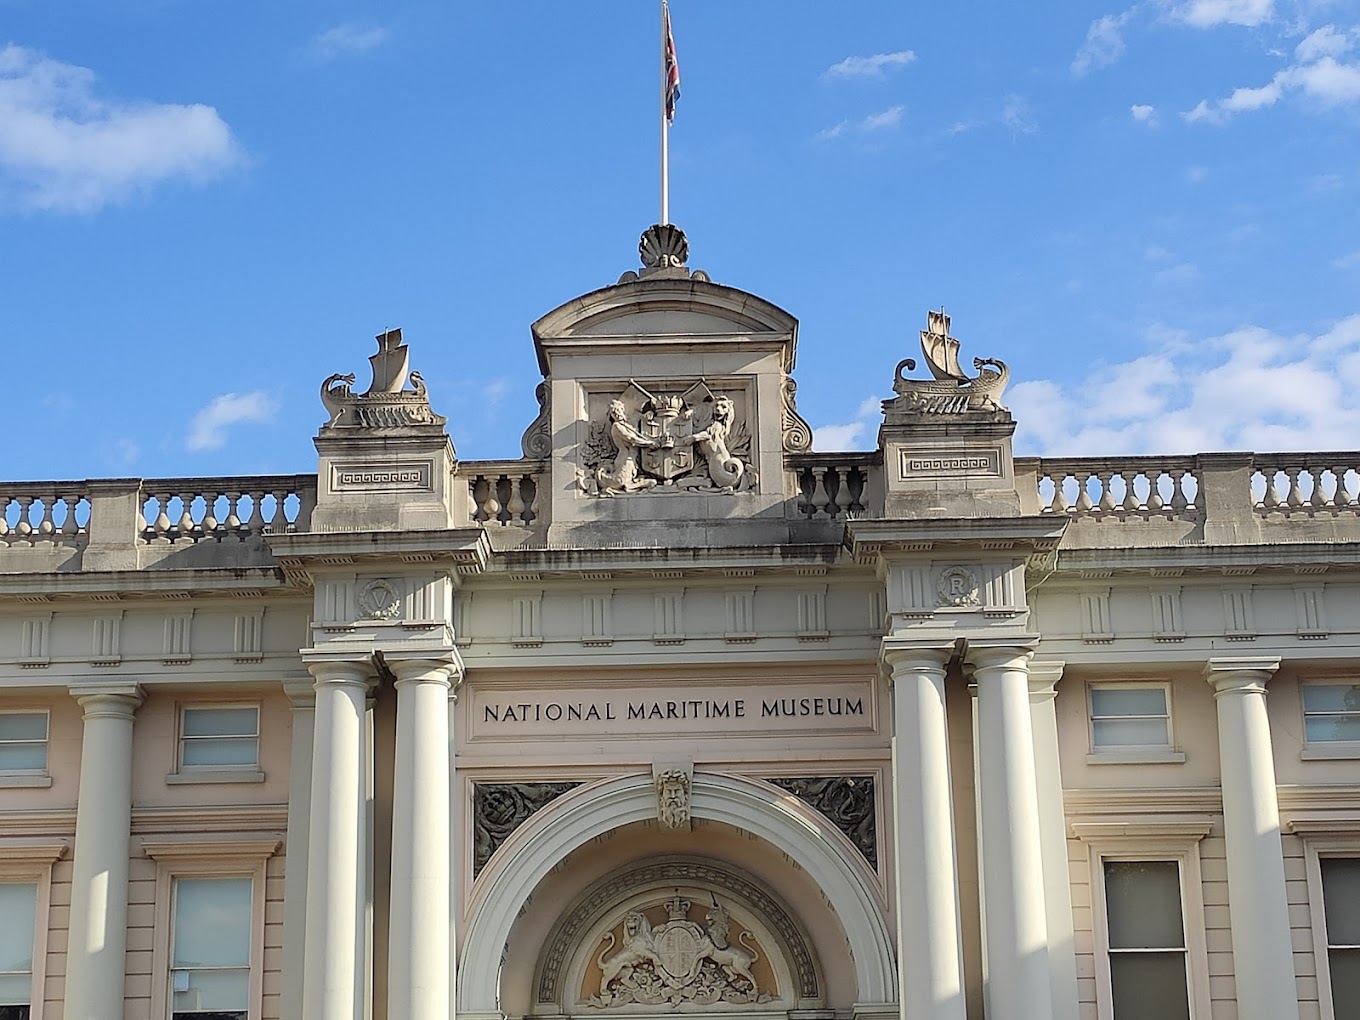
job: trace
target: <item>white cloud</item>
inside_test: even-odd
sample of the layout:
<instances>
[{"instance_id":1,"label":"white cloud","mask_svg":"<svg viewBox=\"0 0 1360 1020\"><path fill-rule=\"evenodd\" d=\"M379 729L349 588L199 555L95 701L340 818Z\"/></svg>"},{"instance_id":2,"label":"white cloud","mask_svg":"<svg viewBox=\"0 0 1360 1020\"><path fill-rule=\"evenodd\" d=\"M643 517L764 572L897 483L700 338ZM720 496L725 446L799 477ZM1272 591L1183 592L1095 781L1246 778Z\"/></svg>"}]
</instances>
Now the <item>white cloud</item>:
<instances>
[{"instance_id":1,"label":"white cloud","mask_svg":"<svg viewBox=\"0 0 1360 1020\"><path fill-rule=\"evenodd\" d=\"M882 403L879 397L870 396L863 400L856 411L856 420L847 423L818 426L813 429L813 449L819 452L844 452L869 443L868 433L879 425Z\"/></svg>"},{"instance_id":2,"label":"white cloud","mask_svg":"<svg viewBox=\"0 0 1360 1020\"><path fill-rule=\"evenodd\" d=\"M1303 39L1296 47L1295 53L1300 62L1310 62L1326 56L1339 56L1351 49L1355 41L1352 34L1340 32L1333 25L1327 25L1316 30Z\"/></svg>"},{"instance_id":3,"label":"white cloud","mask_svg":"<svg viewBox=\"0 0 1360 1020\"><path fill-rule=\"evenodd\" d=\"M1325 107L1360 102L1360 63L1340 63L1332 53L1339 52L1337 38L1349 45L1349 40L1331 35L1318 38L1325 30L1319 30L1305 39L1297 48L1299 61L1278 71L1268 83L1257 87L1239 87L1225 98L1216 102L1201 100L1194 108L1181 114L1187 122L1223 123L1235 114L1254 111L1272 106L1291 93L1297 93L1315 101Z\"/></svg>"},{"instance_id":4,"label":"white cloud","mask_svg":"<svg viewBox=\"0 0 1360 1020\"><path fill-rule=\"evenodd\" d=\"M1156 126L1158 122L1157 112L1154 106L1143 104L1136 104L1130 107L1130 113L1133 120L1152 126Z\"/></svg>"},{"instance_id":5,"label":"white cloud","mask_svg":"<svg viewBox=\"0 0 1360 1020\"><path fill-rule=\"evenodd\" d=\"M140 459L141 451L140 445L128 438L118 438L113 441L114 455L118 463L123 466L130 466L134 464Z\"/></svg>"},{"instance_id":6,"label":"white cloud","mask_svg":"<svg viewBox=\"0 0 1360 1020\"><path fill-rule=\"evenodd\" d=\"M1192 165L1186 168L1185 175L1188 182L1194 184L1200 183L1207 179L1209 172L1208 168L1201 165Z\"/></svg>"},{"instance_id":7,"label":"white cloud","mask_svg":"<svg viewBox=\"0 0 1360 1020\"><path fill-rule=\"evenodd\" d=\"M105 99L96 94L94 73L89 69L53 60L29 49L11 45L0 48L0 203L38 211L91 212L173 179L204 181L242 163L243 155L227 125L214 108L200 104L186 105Z\"/></svg>"},{"instance_id":8,"label":"white cloud","mask_svg":"<svg viewBox=\"0 0 1360 1020\"><path fill-rule=\"evenodd\" d=\"M1104 15L1089 26L1086 37L1071 65L1071 72L1080 78L1093 70L1110 66L1122 56L1125 46L1121 30L1133 13L1129 10L1117 15Z\"/></svg>"},{"instance_id":9,"label":"white cloud","mask_svg":"<svg viewBox=\"0 0 1360 1020\"><path fill-rule=\"evenodd\" d=\"M1360 408L1343 396L1360 383L1360 317L1357 313L1317 336L1285 336L1254 325L1189 344L1164 341L1158 350L1127 362L1100 367L1089 378L1064 384L1046 380L1023 382L1008 390L1009 403L1019 423L1017 450L1045 455L1179 454L1215 450L1349 449L1360 426Z\"/></svg>"},{"instance_id":10,"label":"white cloud","mask_svg":"<svg viewBox=\"0 0 1360 1020\"><path fill-rule=\"evenodd\" d=\"M342 23L320 33L312 40L311 49L316 58L325 61L344 56L359 55L372 51L385 43L390 35L388 29L378 26L347 22Z\"/></svg>"},{"instance_id":11,"label":"white cloud","mask_svg":"<svg viewBox=\"0 0 1360 1020\"><path fill-rule=\"evenodd\" d=\"M1339 173L1322 173L1314 176L1310 182L1310 186L1314 192L1325 193L1340 189L1344 183L1344 178Z\"/></svg>"},{"instance_id":12,"label":"white cloud","mask_svg":"<svg viewBox=\"0 0 1360 1020\"><path fill-rule=\"evenodd\" d=\"M1034 119L1032 108L1026 99L1012 93L1005 98L1001 115L1001 120L1004 126L1011 132L1012 136L1027 135L1036 133L1038 129Z\"/></svg>"},{"instance_id":13,"label":"white cloud","mask_svg":"<svg viewBox=\"0 0 1360 1020\"><path fill-rule=\"evenodd\" d=\"M226 428L241 424L267 424L273 420L278 408L274 400L261 390L241 394L229 393L215 397L194 416L186 443L186 448L196 451L221 449L227 441Z\"/></svg>"},{"instance_id":14,"label":"white cloud","mask_svg":"<svg viewBox=\"0 0 1360 1020\"><path fill-rule=\"evenodd\" d=\"M1225 24L1253 27L1270 20L1273 15L1273 0L1188 0L1174 7L1172 17L1194 27L1207 28Z\"/></svg>"},{"instance_id":15,"label":"white cloud","mask_svg":"<svg viewBox=\"0 0 1360 1020\"><path fill-rule=\"evenodd\" d=\"M843 120L835 125L818 132L814 137L819 141L827 141L852 133L864 134L894 130L900 126L904 110L903 106L897 105L875 114L870 114L859 120Z\"/></svg>"},{"instance_id":16,"label":"white cloud","mask_svg":"<svg viewBox=\"0 0 1360 1020\"><path fill-rule=\"evenodd\" d=\"M1342 270L1348 269L1356 267L1360 267L1360 250L1356 250L1336 258L1331 261L1331 267Z\"/></svg>"},{"instance_id":17,"label":"white cloud","mask_svg":"<svg viewBox=\"0 0 1360 1020\"><path fill-rule=\"evenodd\" d=\"M888 70L902 67L916 60L916 54L911 49L893 52L873 54L868 56L851 56L829 67L822 75L823 79L883 78Z\"/></svg>"}]
</instances>

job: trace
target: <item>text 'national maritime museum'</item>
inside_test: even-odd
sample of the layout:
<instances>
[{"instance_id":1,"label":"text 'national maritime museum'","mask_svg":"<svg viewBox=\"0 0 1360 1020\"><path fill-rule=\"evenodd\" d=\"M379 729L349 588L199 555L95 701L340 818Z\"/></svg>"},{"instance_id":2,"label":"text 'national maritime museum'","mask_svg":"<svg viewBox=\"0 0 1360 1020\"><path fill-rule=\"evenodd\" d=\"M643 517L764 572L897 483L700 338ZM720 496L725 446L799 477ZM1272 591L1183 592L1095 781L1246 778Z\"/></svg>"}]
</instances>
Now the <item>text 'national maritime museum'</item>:
<instances>
[{"instance_id":1,"label":"text 'national maritime museum'","mask_svg":"<svg viewBox=\"0 0 1360 1020\"><path fill-rule=\"evenodd\" d=\"M643 234L643 268L547 313L531 330L544 381L517 460L460 462L398 330L380 335L366 390L344 374L324 382L315 475L0 483L0 1016L6 1020L471 1020L721 1014L756 1020L1353 1020L1360 1015L1360 453L1225 453L1056 460L1013 457L1004 362L960 356L947 316L930 313L915 356L881 369L892 390L873 451L815 454L793 396L797 320L777 306L688 269L684 235L664 225Z\"/></svg>"}]
</instances>

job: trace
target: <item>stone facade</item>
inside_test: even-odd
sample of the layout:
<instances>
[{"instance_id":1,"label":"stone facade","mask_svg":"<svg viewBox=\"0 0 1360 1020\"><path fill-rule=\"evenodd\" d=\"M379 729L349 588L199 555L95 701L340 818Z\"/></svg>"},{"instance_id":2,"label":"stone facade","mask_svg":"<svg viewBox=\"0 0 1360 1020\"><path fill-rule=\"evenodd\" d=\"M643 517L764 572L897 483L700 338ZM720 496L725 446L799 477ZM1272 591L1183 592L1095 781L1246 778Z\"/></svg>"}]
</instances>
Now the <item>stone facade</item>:
<instances>
[{"instance_id":1,"label":"stone facade","mask_svg":"<svg viewBox=\"0 0 1360 1020\"><path fill-rule=\"evenodd\" d=\"M544 315L531 329L544 381L517 461L460 462L398 330L380 335L367 391L340 373L323 383L317 475L0 484L0 893L33 906L34 950L0 990L42 1020L161 1020L174 1014L319 1020L613 1016L712 1011L764 1017L1042 1020L1186 1015L1201 1020L1339 1019L1348 963L1326 921L1360 909L1330 877L1360 859L1360 530L1355 453L1215 454L1057 460L1014 457L1004 362L979 358L964 372L948 316L931 312L920 338L926 379L910 357L883 372L892 389L874 451L814 454L794 397L798 323L788 312L686 267L688 245L673 227L644 234L642 269ZM196 956L191 896L241 893L241 944L219 962ZM1163 945L1127 945L1123 912L1158 893L1176 910ZM1159 1013L1138 1012L1128 949L1173 975Z\"/></svg>"}]
</instances>

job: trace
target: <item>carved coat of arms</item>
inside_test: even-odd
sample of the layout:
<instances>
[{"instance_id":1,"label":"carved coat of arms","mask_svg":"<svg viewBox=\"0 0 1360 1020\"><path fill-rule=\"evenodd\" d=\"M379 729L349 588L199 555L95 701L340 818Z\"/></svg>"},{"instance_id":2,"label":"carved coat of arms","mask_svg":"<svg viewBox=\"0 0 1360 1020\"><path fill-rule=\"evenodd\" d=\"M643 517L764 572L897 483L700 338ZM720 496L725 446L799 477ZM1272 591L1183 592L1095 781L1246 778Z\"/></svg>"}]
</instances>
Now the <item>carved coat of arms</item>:
<instances>
[{"instance_id":1,"label":"carved coat of arms","mask_svg":"<svg viewBox=\"0 0 1360 1020\"><path fill-rule=\"evenodd\" d=\"M607 943L596 961L601 973L600 993L587 1001L594 1007L612 1007L635 1003L651 1005L693 1003L707 1006L715 1003L750 1004L770 1001L773 996L760 990L752 968L759 958L747 932L741 932L742 947L729 944L730 916L714 897L713 906L705 915L706 927L688 919L691 902L677 894L665 904L669 920L654 927L641 910L630 911L625 917L621 945L612 931L605 936Z\"/></svg>"},{"instance_id":2,"label":"carved coat of arms","mask_svg":"<svg viewBox=\"0 0 1360 1020\"><path fill-rule=\"evenodd\" d=\"M581 487L590 494L602 496L649 491L703 490L730 493L753 487L756 476L750 465L751 437L746 423L738 419L736 402L727 394L714 394L702 380L679 394L654 394L632 381L620 396L609 401L603 420L592 421L582 457Z\"/></svg>"}]
</instances>

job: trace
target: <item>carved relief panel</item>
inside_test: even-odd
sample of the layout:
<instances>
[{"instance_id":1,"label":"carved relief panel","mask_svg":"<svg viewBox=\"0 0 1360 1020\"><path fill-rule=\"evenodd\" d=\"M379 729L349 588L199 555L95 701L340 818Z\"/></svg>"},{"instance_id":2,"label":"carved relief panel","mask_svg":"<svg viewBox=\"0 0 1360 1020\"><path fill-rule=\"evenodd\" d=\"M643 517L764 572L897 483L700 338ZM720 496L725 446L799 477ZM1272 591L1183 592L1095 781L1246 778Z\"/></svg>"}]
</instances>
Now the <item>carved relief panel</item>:
<instances>
[{"instance_id":1,"label":"carved relief panel","mask_svg":"<svg viewBox=\"0 0 1360 1020\"><path fill-rule=\"evenodd\" d=\"M728 494L756 489L758 480L753 467L752 440L754 429L752 401L744 385L716 387L701 379L688 384L673 382L644 386L631 379L623 389L588 391L584 395L588 432L579 452L578 479L581 490L596 497L640 493L711 492Z\"/></svg>"}]
</instances>

